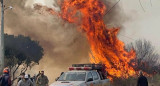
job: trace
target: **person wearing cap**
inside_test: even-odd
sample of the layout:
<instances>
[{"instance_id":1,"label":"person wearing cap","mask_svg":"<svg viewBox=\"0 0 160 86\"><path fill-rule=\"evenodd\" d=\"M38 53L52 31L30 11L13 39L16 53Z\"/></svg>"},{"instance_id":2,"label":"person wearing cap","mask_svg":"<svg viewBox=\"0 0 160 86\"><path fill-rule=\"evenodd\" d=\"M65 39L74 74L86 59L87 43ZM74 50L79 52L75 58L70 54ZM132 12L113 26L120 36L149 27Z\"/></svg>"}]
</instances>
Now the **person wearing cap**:
<instances>
[{"instance_id":1,"label":"person wearing cap","mask_svg":"<svg viewBox=\"0 0 160 86\"><path fill-rule=\"evenodd\" d=\"M41 71L40 76L38 77L36 82L37 86L48 86L48 81L49 83L48 77L44 75L44 71Z\"/></svg>"},{"instance_id":2,"label":"person wearing cap","mask_svg":"<svg viewBox=\"0 0 160 86\"><path fill-rule=\"evenodd\" d=\"M17 86L33 86L33 84L31 80L30 80L28 75L25 75L23 80L22 78L20 81L19 81Z\"/></svg>"},{"instance_id":3,"label":"person wearing cap","mask_svg":"<svg viewBox=\"0 0 160 86\"><path fill-rule=\"evenodd\" d=\"M146 77L144 76L142 71L139 72L139 77L137 82L137 86L148 86L148 81Z\"/></svg>"},{"instance_id":4,"label":"person wearing cap","mask_svg":"<svg viewBox=\"0 0 160 86\"><path fill-rule=\"evenodd\" d=\"M1 81L0 86L11 86L11 79L9 74L9 70L10 69L6 68L3 70L3 74L0 78L0 83Z\"/></svg>"}]
</instances>

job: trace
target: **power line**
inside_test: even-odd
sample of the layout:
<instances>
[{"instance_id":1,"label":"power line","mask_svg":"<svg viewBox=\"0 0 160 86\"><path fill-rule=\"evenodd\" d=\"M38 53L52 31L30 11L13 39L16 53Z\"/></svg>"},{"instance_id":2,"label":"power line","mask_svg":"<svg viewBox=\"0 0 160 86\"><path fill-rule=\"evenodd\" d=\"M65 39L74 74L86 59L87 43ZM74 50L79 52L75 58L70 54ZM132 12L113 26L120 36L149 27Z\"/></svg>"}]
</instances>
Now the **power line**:
<instances>
[{"instance_id":1,"label":"power line","mask_svg":"<svg viewBox=\"0 0 160 86\"><path fill-rule=\"evenodd\" d=\"M150 3L152 7L152 1L150 0Z\"/></svg>"},{"instance_id":2,"label":"power line","mask_svg":"<svg viewBox=\"0 0 160 86\"><path fill-rule=\"evenodd\" d=\"M142 5L141 0L139 0L140 5L143 11L145 12L145 10L143 6Z\"/></svg>"},{"instance_id":3,"label":"power line","mask_svg":"<svg viewBox=\"0 0 160 86\"><path fill-rule=\"evenodd\" d=\"M134 41L136 40L132 38L121 34L118 35L120 35L127 38L132 40Z\"/></svg>"},{"instance_id":4,"label":"power line","mask_svg":"<svg viewBox=\"0 0 160 86\"><path fill-rule=\"evenodd\" d=\"M106 13L105 15L106 15L117 5L120 1L120 0L114 4Z\"/></svg>"}]
</instances>

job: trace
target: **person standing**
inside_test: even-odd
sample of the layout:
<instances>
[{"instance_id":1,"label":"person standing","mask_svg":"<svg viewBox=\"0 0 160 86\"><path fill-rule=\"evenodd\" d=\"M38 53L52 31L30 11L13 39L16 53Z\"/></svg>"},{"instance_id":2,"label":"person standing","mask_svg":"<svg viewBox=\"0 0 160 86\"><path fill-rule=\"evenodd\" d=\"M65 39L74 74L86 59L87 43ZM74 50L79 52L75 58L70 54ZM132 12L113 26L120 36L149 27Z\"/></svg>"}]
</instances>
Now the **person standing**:
<instances>
[{"instance_id":1,"label":"person standing","mask_svg":"<svg viewBox=\"0 0 160 86\"><path fill-rule=\"evenodd\" d=\"M44 75L44 71L41 71L40 76L38 77L36 82L37 86L48 86L48 81L49 83L48 77Z\"/></svg>"},{"instance_id":2,"label":"person standing","mask_svg":"<svg viewBox=\"0 0 160 86\"><path fill-rule=\"evenodd\" d=\"M10 69L6 68L3 70L3 74L0 78L0 86L11 86L11 78L9 74L9 70Z\"/></svg>"},{"instance_id":3,"label":"person standing","mask_svg":"<svg viewBox=\"0 0 160 86\"><path fill-rule=\"evenodd\" d=\"M24 79L25 75L24 71L23 74L22 72L18 78L17 83L21 80Z\"/></svg>"},{"instance_id":4,"label":"person standing","mask_svg":"<svg viewBox=\"0 0 160 86\"><path fill-rule=\"evenodd\" d=\"M36 73L32 78L33 85L36 86Z\"/></svg>"},{"instance_id":5,"label":"person standing","mask_svg":"<svg viewBox=\"0 0 160 86\"><path fill-rule=\"evenodd\" d=\"M31 80L29 79L28 75L25 75L25 77L19 81L17 86L33 86L33 84Z\"/></svg>"},{"instance_id":6,"label":"person standing","mask_svg":"<svg viewBox=\"0 0 160 86\"><path fill-rule=\"evenodd\" d=\"M146 77L144 76L142 71L139 72L139 77L137 82L137 86L148 86L148 81Z\"/></svg>"},{"instance_id":7,"label":"person standing","mask_svg":"<svg viewBox=\"0 0 160 86\"><path fill-rule=\"evenodd\" d=\"M34 86L36 86L34 75L32 78L29 73L28 75L29 79L32 81L33 85Z\"/></svg>"}]
</instances>

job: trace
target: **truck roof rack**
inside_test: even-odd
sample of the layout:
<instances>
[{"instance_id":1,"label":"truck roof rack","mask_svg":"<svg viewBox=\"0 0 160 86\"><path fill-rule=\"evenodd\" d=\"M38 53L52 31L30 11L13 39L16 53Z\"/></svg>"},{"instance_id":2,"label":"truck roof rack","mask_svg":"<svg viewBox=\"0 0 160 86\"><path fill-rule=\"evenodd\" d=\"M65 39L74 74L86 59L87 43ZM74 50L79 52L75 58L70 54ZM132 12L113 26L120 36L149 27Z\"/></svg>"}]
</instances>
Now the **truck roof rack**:
<instances>
[{"instance_id":1,"label":"truck roof rack","mask_svg":"<svg viewBox=\"0 0 160 86\"><path fill-rule=\"evenodd\" d=\"M72 64L72 67L90 67L94 70L100 70L104 68L104 65L102 64Z\"/></svg>"}]
</instances>

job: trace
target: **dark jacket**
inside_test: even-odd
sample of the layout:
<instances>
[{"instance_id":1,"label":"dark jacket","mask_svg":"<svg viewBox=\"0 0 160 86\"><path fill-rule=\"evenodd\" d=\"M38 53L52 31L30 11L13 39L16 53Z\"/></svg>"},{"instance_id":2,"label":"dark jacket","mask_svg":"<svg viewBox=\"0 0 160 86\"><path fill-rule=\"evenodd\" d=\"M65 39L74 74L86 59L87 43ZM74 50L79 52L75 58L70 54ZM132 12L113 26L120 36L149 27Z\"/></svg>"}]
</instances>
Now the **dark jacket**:
<instances>
[{"instance_id":1,"label":"dark jacket","mask_svg":"<svg viewBox=\"0 0 160 86\"><path fill-rule=\"evenodd\" d=\"M48 85L49 79L48 81L48 77L44 75L40 75L37 79L36 83L37 85L38 86L44 86Z\"/></svg>"},{"instance_id":2,"label":"dark jacket","mask_svg":"<svg viewBox=\"0 0 160 86\"><path fill-rule=\"evenodd\" d=\"M142 75L138 78L137 85L138 86L148 86L148 81L146 77Z\"/></svg>"},{"instance_id":3,"label":"dark jacket","mask_svg":"<svg viewBox=\"0 0 160 86\"><path fill-rule=\"evenodd\" d=\"M1 79L1 86L11 86L11 79L9 75L10 74L3 74L0 79Z\"/></svg>"}]
</instances>

